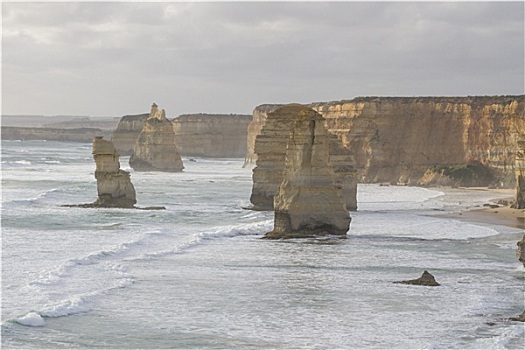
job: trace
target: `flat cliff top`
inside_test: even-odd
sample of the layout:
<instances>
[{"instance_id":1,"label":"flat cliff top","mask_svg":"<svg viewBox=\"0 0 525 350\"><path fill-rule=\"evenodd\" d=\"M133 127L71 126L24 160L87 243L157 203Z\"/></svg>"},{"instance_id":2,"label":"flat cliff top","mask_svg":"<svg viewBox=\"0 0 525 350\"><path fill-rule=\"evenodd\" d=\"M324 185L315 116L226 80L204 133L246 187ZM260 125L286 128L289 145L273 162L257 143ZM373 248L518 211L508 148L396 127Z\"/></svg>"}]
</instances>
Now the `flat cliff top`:
<instances>
[{"instance_id":1,"label":"flat cliff top","mask_svg":"<svg viewBox=\"0 0 525 350\"><path fill-rule=\"evenodd\" d=\"M126 115L121 118L121 121L130 121L141 120L147 118L149 115L149 113L143 113L145 114L130 115Z\"/></svg>"},{"instance_id":2,"label":"flat cliff top","mask_svg":"<svg viewBox=\"0 0 525 350\"><path fill-rule=\"evenodd\" d=\"M400 97L378 96L374 96L356 97L349 100L345 100L325 102L316 102L309 104L310 106L323 105L337 105L347 103L372 102L379 102L400 103L404 104L413 103L443 103L466 104L480 104L484 105L493 104L506 104L516 100L520 102L525 102L525 95L503 95L499 96L426 96Z\"/></svg>"},{"instance_id":3,"label":"flat cliff top","mask_svg":"<svg viewBox=\"0 0 525 350\"><path fill-rule=\"evenodd\" d=\"M171 120L174 121L189 121L207 119L216 119L220 118L224 119L228 119L230 118L238 120L244 120L251 121L253 117L252 115L236 114L213 114L200 113L196 114L183 114Z\"/></svg>"}]
</instances>

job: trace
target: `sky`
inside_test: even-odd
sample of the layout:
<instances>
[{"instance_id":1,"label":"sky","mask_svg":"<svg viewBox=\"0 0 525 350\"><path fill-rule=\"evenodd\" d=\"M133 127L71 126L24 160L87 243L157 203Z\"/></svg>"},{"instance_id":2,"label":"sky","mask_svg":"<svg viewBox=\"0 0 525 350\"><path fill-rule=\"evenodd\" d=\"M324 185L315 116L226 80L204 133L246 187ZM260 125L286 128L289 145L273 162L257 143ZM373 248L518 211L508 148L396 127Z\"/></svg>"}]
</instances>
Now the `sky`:
<instances>
[{"instance_id":1,"label":"sky","mask_svg":"<svg viewBox=\"0 0 525 350\"><path fill-rule=\"evenodd\" d=\"M268 103L304 103L350 99L360 96L451 96L524 94L524 2L154 2L6 2L2 1L2 114L117 116L146 113L154 101L170 118L187 113L221 113L250 114L257 105Z\"/></svg>"}]
</instances>

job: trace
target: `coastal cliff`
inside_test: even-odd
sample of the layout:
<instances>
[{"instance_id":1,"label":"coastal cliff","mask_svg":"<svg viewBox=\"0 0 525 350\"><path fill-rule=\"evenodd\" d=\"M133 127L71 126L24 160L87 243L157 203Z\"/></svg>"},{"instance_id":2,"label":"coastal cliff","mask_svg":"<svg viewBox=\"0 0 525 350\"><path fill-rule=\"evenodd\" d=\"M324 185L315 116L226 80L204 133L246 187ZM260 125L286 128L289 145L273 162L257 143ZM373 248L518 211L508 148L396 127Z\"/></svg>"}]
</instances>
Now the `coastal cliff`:
<instances>
[{"instance_id":1,"label":"coastal cliff","mask_svg":"<svg viewBox=\"0 0 525 350\"><path fill-rule=\"evenodd\" d=\"M525 96L513 96L445 97L365 97L342 101L308 104L326 119L326 127L342 141L343 145L353 151L357 166L357 177L360 182L419 184L423 176L433 166L465 166L471 164L480 164L488 170L493 177L493 181L513 178L516 147L520 132L525 131ZM245 165L253 165L257 157L255 149L251 142L260 132L269 112L280 105L261 105L254 110L253 119L248 128L248 148Z\"/></svg>"},{"instance_id":2,"label":"coastal cliff","mask_svg":"<svg viewBox=\"0 0 525 350\"><path fill-rule=\"evenodd\" d=\"M511 207L518 209L525 209L525 140L519 140L518 143L518 149L516 153L515 167L516 181L516 198L515 202Z\"/></svg>"},{"instance_id":3,"label":"coastal cliff","mask_svg":"<svg viewBox=\"0 0 525 350\"><path fill-rule=\"evenodd\" d=\"M230 158L241 158L245 156L247 149L247 127L252 119L252 115L220 114L185 114L171 120L177 146L181 155L191 157ZM123 116L112 136L112 140L121 155L131 155L134 146L150 114Z\"/></svg>"},{"instance_id":4,"label":"coastal cliff","mask_svg":"<svg viewBox=\"0 0 525 350\"><path fill-rule=\"evenodd\" d=\"M113 133L111 139L113 143L119 154L128 156L133 153L133 149L138 138L143 128L145 123L149 116L149 112L144 114L132 115L127 115L122 117L119 122L116 129Z\"/></svg>"},{"instance_id":5,"label":"coastal cliff","mask_svg":"<svg viewBox=\"0 0 525 350\"><path fill-rule=\"evenodd\" d=\"M166 118L164 109L158 109L157 105L153 103L150 113L138 138L133 149L133 152L129 160L129 164L135 171L150 171L181 172L184 168L175 139L175 135L173 129L173 124Z\"/></svg>"},{"instance_id":6,"label":"coastal cliff","mask_svg":"<svg viewBox=\"0 0 525 350\"><path fill-rule=\"evenodd\" d=\"M58 141L79 142L83 142L87 143L92 141L94 137L99 136L108 137L111 135L111 131L94 128L76 128L66 129L62 128L26 127L13 127L1 126L1 138L4 140L35 140Z\"/></svg>"},{"instance_id":7,"label":"coastal cliff","mask_svg":"<svg viewBox=\"0 0 525 350\"><path fill-rule=\"evenodd\" d=\"M286 144L285 163L282 180L274 200L275 217L273 230L265 235L265 238L296 238L329 235L336 235L345 237L350 225L350 217L343 201L341 187L336 185L334 172L330 161L329 152L330 136L324 125L324 119L317 113L311 109L301 105L292 104L275 111L275 115L287 115L292 124Z\"/></svg>"},{"instance_id":8,"label":"coastal cliff","mask_svg":"<svg viewBox=\"0 0 525 350\"><path fill-rule=\"evenodd\" d=\"M177 144L182 155L194 157L229 158L241 158L245 156L247 149L247 127L253 117L249 115L199 114L185 114L173 119L172 121Z\"/></svg>"}]
</instances>

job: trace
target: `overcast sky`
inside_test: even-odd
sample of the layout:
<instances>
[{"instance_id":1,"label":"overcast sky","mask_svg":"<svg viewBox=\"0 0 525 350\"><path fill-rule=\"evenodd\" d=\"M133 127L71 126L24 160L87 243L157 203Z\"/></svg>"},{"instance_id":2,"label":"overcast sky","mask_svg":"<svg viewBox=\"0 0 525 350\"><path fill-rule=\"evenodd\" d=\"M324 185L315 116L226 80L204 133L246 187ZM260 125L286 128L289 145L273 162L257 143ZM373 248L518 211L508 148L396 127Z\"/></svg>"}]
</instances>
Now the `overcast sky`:
<instances>
[{"instance_id":1,"label":"overcast sky","mask_svg":"<svg viewBox=\"0 0 525 350\"><path fill-rule=\"evenodd\" d=\"M509 2L305 2L220 2L166 3L130 2L2 3L2 114L17 114L118 116L148 112L152 101L165 109L169 118L185 113L235 113L250 114L255 106L265 103L311 102L350 99L357 96L450 96L524 94L524 1Z\"/></svg>"}]
</instances>

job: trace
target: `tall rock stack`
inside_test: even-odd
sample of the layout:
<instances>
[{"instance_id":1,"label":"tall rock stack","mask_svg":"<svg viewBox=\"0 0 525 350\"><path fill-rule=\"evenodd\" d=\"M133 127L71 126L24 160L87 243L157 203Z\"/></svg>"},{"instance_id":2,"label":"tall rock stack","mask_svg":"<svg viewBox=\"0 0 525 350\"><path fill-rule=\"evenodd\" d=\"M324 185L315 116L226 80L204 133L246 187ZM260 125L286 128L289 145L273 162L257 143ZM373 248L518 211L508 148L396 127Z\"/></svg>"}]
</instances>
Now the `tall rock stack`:
<instances>
[{"instance_id":1,"label":"tall rock stack","mask_svg":"<svg viewBox=\"0 0 525 350\"><path fill-rule=\"evenodd\" d=\"M258 112L254 112L254 121L256 113L261 117L257 120L264 119L264 123L256 123L250 126L262 129L255 139L254 146L254 152L251 159L256 159L256 166L253 170L253 185L250 200L256 210L273 210L274 198L283 179L283 172L285 165L286 148L288 139L293 130L298 104L296 109L290 107L284 108L278 105L264 105ZM351 152L342 145L340 140L334 135L329 135L329 156L335 175L336 184L342 188L343 198L348 210L356 210L357 206L356 194L357 190L356 168L354 158ZM301 108L309 108L301 106Z\"/></svg>"},{"instance_id":2,"label":"tall rock stack","mask_svg":"<svg viewBox=\"0 0 525 350\"><path fill-rule=\"evenodd\" d=\"M292 121L292 130L288 138L285 155L285 165L282 183L274 199L275 215L274 230L266 234L265 238L293 238L326 235L346 236L351 220L342 198L342 190L335 182L335 175L329 158L330 136L324 125L324 119L312 109L292 103L274 112L290 116Z\"/></svg>"},{"instance_id":3,"label":"tall rock stack","mask_svg":"<svg viewBox=\"0 0 525 350\"><path fill-rule=\"evenodd\" d=\"M519 209L525 209L525 139L517 142L518 146L518 149L516 153L515 167L516 179L516 201L513 205L514 208Z\"/></svg>"},{"instance_id":4,"label":"tall rock stack","mask_svg":"<svg viewBox=\"0 0 525 350\"><path fill-rule=\"evenodd\" d=\"M104 140L102 137L96 137L93 141L93 155L96 165L95 177L97 182L98 199L91 205L94 207L109 207L132 208L136 202L136 195L134 187L131 182L129 173L120 169L119 155L116 150L112 142Z\"/></svg>"},{"instance_id":5,"label":"tall rock stack","mask_svg":"<svg viewBox=\"0 0 525 350\"><path fill-rule=\"evenodd\" d=\"M151 111L135 144L129 163L132 168L137 171L148 171L179 172L184 169L182 161L175 139L175 135L172 122L166 118L164 109L159 109L155 103L151 106Z\"/></svg>"}]
</instances>

